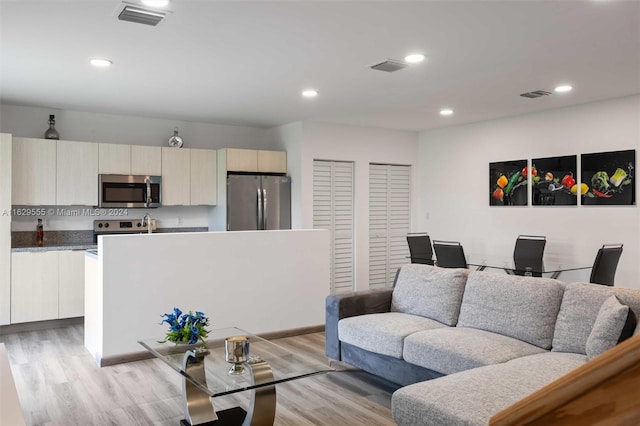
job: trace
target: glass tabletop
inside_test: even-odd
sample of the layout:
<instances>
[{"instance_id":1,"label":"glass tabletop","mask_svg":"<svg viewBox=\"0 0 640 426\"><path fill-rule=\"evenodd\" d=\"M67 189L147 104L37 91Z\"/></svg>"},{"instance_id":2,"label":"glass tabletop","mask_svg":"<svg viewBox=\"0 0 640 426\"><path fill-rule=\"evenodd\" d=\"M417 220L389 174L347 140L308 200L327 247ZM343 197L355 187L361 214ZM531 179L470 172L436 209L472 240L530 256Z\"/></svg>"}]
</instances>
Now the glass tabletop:
<instances>
[{"instance_id":1,"label":"glass tabletop","mask_svg":"<svg viewBox=\"0 0 640 426\"><path fill-rule=\"evenodd\" d=\"M161 343L162 338L142 340L138 342L153 354L191 382L198 388L212 397L219 396L279 383L325 372L334 371L328 365L301 354L294 353L280 346L260 337L237 328L224 328L210 331L207 341L207 351L203 358L206 380L190 376L184 369L184 363L185 353L197 349L198 345L177 344L170 342ZM228 373L233 364L225 361L225 339L234 336L243 336L249 338L249 353L248 364L257 363L264 361L270 366L273 374L273 380L267 383L253 384L250 372L246 368L244 373L233 375Z\"/></svg>"},{"instance_id":2,"label":"glass tabletop","mask_svg":"<svg viewBox=\"0 0 640 426\"><path fill-rule=\"evenodd\" d=\"M593 265L582 263L573 259L566 258L564 259L559 258L543 259L543 271L535 270L538 268L528 268L524 270L517 270L512 256L501 256L471 253L466 255L468 265L477 267L479 269L500 269L512 273L536 273L548 275L557 275L562 272L591 269Z\"/></svg>"}]
</instances>

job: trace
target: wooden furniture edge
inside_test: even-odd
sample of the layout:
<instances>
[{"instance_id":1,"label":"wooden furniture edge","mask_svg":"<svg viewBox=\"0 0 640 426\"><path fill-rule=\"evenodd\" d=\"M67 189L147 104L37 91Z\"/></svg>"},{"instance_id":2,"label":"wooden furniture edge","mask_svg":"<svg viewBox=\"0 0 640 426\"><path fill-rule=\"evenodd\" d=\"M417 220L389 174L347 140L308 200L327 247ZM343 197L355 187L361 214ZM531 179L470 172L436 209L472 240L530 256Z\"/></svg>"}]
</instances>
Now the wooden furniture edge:
<instances>
[{"instance_id":1,"label":"wooden furniture edge","mask_svg":"<svg viewBox=\"0 0 640 426\"><path fill-rule=\"evenodd\" d=\"M617 375L626 373L640 362L640 334L634 336L570 372L491 417L490 426L522 425L533 421L579 397L594 387Z\"/></svg>"}]
</instances>

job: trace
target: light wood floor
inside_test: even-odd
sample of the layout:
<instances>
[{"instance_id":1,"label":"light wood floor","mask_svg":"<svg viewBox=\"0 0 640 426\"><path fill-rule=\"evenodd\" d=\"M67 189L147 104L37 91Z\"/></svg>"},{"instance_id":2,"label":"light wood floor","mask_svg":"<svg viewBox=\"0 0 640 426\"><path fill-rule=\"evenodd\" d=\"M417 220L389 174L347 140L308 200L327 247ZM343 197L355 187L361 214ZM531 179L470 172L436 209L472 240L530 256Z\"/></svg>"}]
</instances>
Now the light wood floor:
<instances>
[{"instance_id":1,"label":"light wood floor","mask_svg":"<svg viewBox=\"0 0 640 426\"><path fill-rule=\"evenodd\" d=\"M26 422L30 425L98 425L177 425L184 416L182 412L180 376L160 361L153 359L99 368L83 345L83 326L77 325L61 328L0 335L0 341L5 343ZM390 411L391 394L397 387L381 379L335 361L331 366L340 371L300 379L277 385L277 410L275 424L297 426L320 425L334 426L349 425L394 425ZM280 339L274 341L289 349L326 363L324 352L324 332ZM213 399L217 410L240 405L247 409L249 392L242 392Z\"/></svg>"}]
</instances>

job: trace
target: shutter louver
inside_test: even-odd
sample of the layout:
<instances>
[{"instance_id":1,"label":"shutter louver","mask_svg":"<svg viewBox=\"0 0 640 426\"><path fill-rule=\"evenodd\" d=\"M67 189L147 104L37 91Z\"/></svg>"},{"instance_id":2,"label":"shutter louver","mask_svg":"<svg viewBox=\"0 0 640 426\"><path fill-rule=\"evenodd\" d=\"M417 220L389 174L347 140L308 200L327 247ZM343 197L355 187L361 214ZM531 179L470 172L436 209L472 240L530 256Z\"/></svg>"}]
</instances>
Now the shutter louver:
<instances>
[{"instance_id":1,"label":"shutter louver","mask_svg":"<svg viewBox=\"0 0 640 426\"><path fill-rule=\"evenodd\" d=\"M409 263L407 258L409 254L406 236L410 229L411 166L403 166L370 164L369 189L369 227L370 231L369 254L369 288L389 287L392 283L397 269L404 264Z\"/></svg>"},{"instance_id":2,"label":"shutter louver","mask_svg":"<svg viewBox=\"0 0 640 426\"><path fill-rule=\"evenodd\" d=\"M353 189L353 163L345 162L314 160L314 190L313 195L314 217L314 229L327 229L331 231L330 252L330 289L332 294L351 291L354 287L353 246L353 224Z\"/></svg>"}]
</instances>

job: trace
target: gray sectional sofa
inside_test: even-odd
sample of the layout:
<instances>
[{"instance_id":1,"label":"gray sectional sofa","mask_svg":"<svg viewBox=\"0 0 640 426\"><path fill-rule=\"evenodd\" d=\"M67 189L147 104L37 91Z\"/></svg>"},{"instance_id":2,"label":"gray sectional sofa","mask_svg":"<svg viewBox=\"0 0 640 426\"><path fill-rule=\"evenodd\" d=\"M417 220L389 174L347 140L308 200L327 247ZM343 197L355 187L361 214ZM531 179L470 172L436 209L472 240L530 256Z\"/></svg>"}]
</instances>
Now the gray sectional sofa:
<instances>
[{"instance_id":1,"label":"gray sectional sofa","mask_svg":"<svg viewBox=\"0 0 640 426\"><path fill-rule=\"evenodd\" d=\"M462 269L445 269L427 265L409 264L400 269L394 288L330 296L326 300L326 353L329 358L342 361L404 386L394 393L392 399L392 417L400 425L487 425L491 416L602 353L631 335L640 333L640 291L582 283L564 283L555 279L525 277Z\"/></svg>"}]
</instances>

